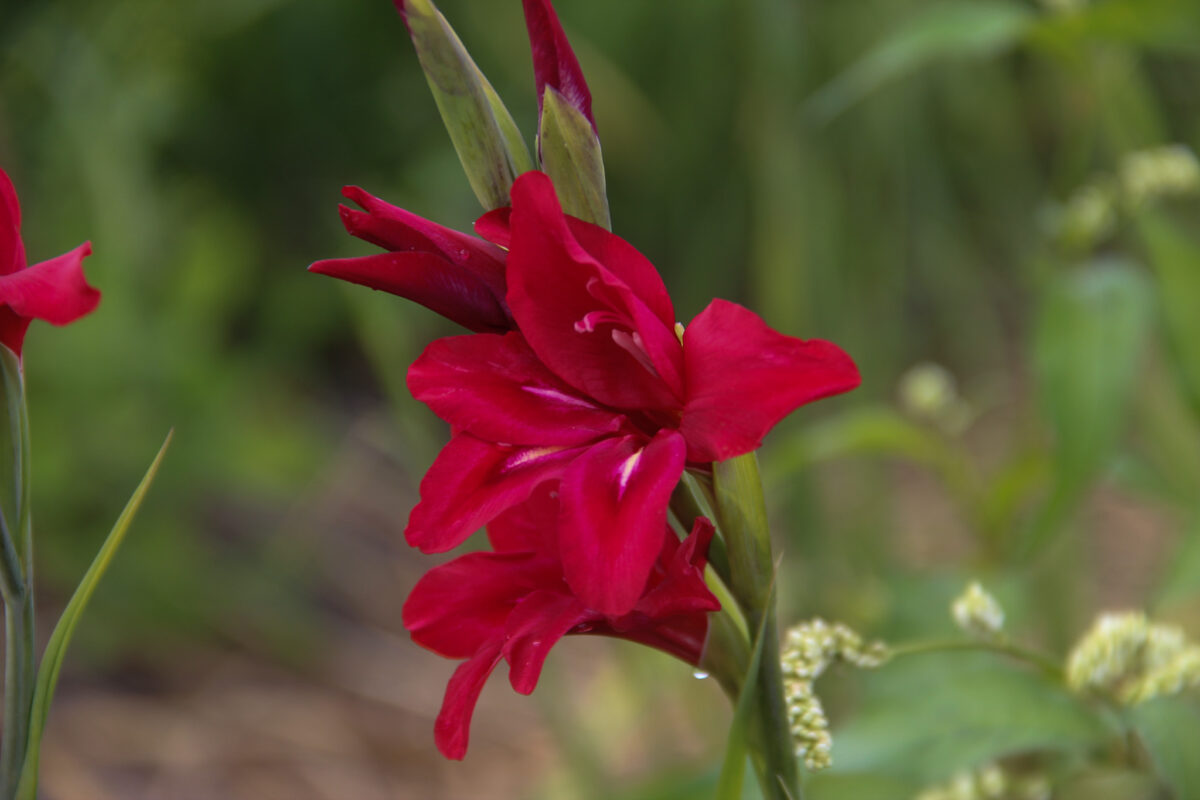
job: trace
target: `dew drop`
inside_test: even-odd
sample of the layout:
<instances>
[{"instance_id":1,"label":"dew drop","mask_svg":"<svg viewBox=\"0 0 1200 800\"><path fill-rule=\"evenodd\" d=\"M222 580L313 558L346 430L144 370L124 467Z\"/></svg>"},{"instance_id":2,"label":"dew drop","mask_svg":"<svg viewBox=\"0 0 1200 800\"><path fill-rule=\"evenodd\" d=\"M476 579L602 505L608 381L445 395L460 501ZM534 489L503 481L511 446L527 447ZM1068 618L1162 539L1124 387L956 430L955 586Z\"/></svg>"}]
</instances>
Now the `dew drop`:
<instances>
[{"instance_id":1,"label":"dew drop","mask_svg":"<svg viewBox=\"0 0 1200 800\"><path fill-rule=\"evenodd\" d=\"M698 680L708 679L709 673L699 670L694 670L693 673L693 677Z\"/></svg>"}]
</instances>

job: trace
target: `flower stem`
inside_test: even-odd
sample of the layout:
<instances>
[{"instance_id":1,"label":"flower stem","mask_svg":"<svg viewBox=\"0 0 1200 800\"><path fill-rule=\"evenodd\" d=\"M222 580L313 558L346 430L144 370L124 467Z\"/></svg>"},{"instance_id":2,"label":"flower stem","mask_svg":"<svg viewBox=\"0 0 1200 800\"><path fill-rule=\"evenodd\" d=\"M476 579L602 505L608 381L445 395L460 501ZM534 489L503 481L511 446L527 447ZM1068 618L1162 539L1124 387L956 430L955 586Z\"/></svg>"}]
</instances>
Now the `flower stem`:
<instances>
[{"instance_id":1,"label":"flower stem","mask_svg":"<svg viewBox=\"0 0 1200 800\"><path fill-rule=\"evenodd\" d=\"M969 639L946 639L921 641L889 648L888 653L889 660L902 657L929 653L963 651L990 652L1007 656L1035 667L1047 677L1060 682L1065 680L1062 666L1050 656L1005 640Z\"/></svg>"},{"instance_id":2,"label":"flower stem","mask_svg":"<svg viewBox=\"0 0 1200 800\"><path fill-rule=\"evenodd\" d=\"M13 457L17 521L15 537L6 534L1 557L16 563L5 563L4 569L11 579L20 578L19 591L11 594L5 587L5 676L3 740L0 744L0 779L5 797L12 797L19 780L26 750L30 711L36 678L35 645L35 612L33 586L32 527L29 458L29 426L22 366L18 357L8 348L0 346L0 368L3 374L4 402L8 410Z\"/></svg>"},{"instance_id":3,"label":"flower stem","mask_svg":"<svg viewBox=\"0 0 1200 800\"><path fill-rule=\"evenodd\" d=\"M749 630L762 632L761 657L756 684L757 702L757 735L751 737L752 757L764 795L769 800L801 800L798 771L783 692L782 673L773 588L775 569L772 557L764 497L755 454L751 453L713 465L716 512L726 542L732 590L741 608Z\"/></svg>"}]
</instances>

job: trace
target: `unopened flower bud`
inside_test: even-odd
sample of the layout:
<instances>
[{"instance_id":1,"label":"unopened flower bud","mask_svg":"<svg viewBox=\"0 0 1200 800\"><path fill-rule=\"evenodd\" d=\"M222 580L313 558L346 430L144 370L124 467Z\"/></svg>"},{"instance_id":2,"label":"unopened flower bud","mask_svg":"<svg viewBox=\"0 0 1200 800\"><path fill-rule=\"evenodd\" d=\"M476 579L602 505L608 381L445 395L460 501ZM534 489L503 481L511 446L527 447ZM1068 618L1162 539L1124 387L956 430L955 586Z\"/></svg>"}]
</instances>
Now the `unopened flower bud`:
<instances>
[{"instance_id":1,"label":"unopened flower bud","mask_svg":"<svg viewBox=\"0 0 1200 800\"><path fill-rule=\"evenodd\" d=\"M1002 629L1004 621L1004 612L996 599L982 588L978 582L972 582L960 596L954 600L951 609L953 618L958 626L966 632L979 636L992 636Z\"/></svg>"}]
</instances>

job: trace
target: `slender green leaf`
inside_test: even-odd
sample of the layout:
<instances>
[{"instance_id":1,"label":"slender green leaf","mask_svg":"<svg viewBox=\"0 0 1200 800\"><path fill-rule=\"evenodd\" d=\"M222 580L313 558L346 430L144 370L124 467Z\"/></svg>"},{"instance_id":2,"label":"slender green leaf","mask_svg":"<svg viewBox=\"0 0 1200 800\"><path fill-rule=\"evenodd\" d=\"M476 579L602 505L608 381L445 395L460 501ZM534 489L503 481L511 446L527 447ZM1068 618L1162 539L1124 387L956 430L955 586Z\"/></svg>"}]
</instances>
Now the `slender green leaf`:
<instances>
[{"instance_id":1,"label":"slender green leaf","mask_svg":"<svg viewBox=\"0 0 1200 800\"><path fill-rule=\"evenodd\" d=\"M1125 411L1134 386L1134 379L1152 318L1152 298L1146 281L1140 273L1119 262L1105 262L1065 275L1049 287L1035 332L1034 358L1042 404L1055 436L1056 484L1050 498L1025 539L1026 551L1043 546L1070 516L1086 488L1111 457L1125 418Z\"/></svg>"},{"instance_id":2,"label":"slender green leaf","mask_svg":"<svg viewBox=\"0 0 1200 800\"><path fill-rule=\"evenodd\" d=\"M1172 361L1194 413L1200 416L1200 243L1188 235L1163 214L1148 210L1139 215L1137 224L1157 279L1156 285L1164 317Z\"/></svg>"},{"instance_id":3,"label":"slender green leaf","mask_svg":"<svg viewBox=\"0 0 1200 800\"><path fill-rule=\"evenodd\" d=\"M1047 678L987 654L939 653L902 658L862 677L868 691L861 714L834 733L835 755L834 771L841 773L870 773L911 778L928 784L943 780L955 772L1013 754L1031 751L1084 751L1102 743L1110 733L1099 714Z\"/></svg>"},{"instance_id":4,"label":"slender green leaf","mask_svg":"<svg viewBox=\"0 0 1200 800\"><path fill-rule=\"evenodd\" d=\"M716 795L717 800L739 800L742 795L750 729L755 716L757 705L758 678L764 647L765 633L769 615L764 615L756 632L754 649L744 677L731 723L725 756L718 781Z\"/></svg>"},{"instance_id":5,"label":"slender green leaf","mask_svg":"<svg viewBox=\"0 0 1200 800\"><path fill-rule=\"evenodd\" d=\"M565 212L611 230L604 169L599 139L589 119L551 87L545 87L538 146L542 169L551 177Z\"/></svg>"},{"instance_id":6,"label":"slender green leaf","mask_svg":"<svg viewBox=\"0 0 1200 800\"><path fill-rule=\"evenodd\" d=\"M473 190L483 206L488 210L508 205L510 188L516 176L534 167L514 121L494 90L470 57L462 43L431 0L407 0L405 7L406 21L421 64L442 117Z\"/></svg>"},{"instance_id":7,"label":"slender green leaf","mask_svg":"<svg viewBox=\"0 0 1200 800\"><path fill-rule=\"evenodd\" d=\"M49 639L37 677L32 707L26 753L15 800L36 800L40 749L40 745L57 682L70 640L89 601L122 542L159 469L173 435L173 430L168 435L153 461L116 522L64 610Z\"/></svg>"},{"instance_id":8,"label":"slender green leaf","mask_svg":"<svg viewBox=\"0 0 1200 800\"><path fill-rule=\"evenodd\" d=\"M1200 760L1197 756L1197 746L1200 741L1200 704L1189 696L1170 696L1153 699L1135 707L1128 712L1133 725L1144 743L1159 777L1171 790L1175 800L1191 800L1200 796Z\"/></svg>"},{"instance_id":9,"label":"slender green leaf","mask_svg":"<svg viewBox=\"0 0 1200 800\"><path fill-rule=\"evenodd\" d=\"M887 83L900 79L933 62L946 59L993 56L1017 43L1035 18L1025 5L1005 0L961 0L957 2L943 2L925 7L915 16L898 26L895 31L860 60L823 87L808 101L809 110L821 120L830 120Z\"/></svg>"}]
</instances>

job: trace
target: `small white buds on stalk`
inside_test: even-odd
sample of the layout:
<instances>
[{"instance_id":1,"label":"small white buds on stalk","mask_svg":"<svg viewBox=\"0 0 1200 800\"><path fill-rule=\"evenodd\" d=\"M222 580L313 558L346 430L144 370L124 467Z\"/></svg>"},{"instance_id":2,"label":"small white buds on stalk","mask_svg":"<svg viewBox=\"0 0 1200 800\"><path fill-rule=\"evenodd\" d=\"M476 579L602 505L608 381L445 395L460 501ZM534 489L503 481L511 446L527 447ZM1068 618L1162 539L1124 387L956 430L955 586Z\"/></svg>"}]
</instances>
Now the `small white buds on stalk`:
<instances>
[{"instance_id":1,"label":"small white buds on stalk","mask_svg":"<svg viewBox=\"0 0 1200 800\"><path fill-rule=\"evenodd\" d=\"M970 634L982 637L990 637L1000 632L1003 626L1005 617L1004 612L998 601L977 582L972 582L962 594L953 601L951 608L953 618L958 627Z\"/></svg>"},{"instance_id":2,"label":"small white buds on stalk","mask_svg":"<svg viewBox=\"0 0 1200 800\"><path fill-rule=\"evenodd\" d=\"M803 758L808 769L819 770L832 766L832 739L829 732L829 724L822 705L813 688L814 681L836 660L862 668L878 668L887 658L886 646L878 642L866 645L857 633L841 623L829 624L819 618L791 628L786 635L781 656L785 697L797 757Z\"/></svg>"},{"instance_id":3,"label":"small white buds on stalk","mask_svg":"<svg viewBox=\"0 0 1200 800\"><path fill-rule=\"evenodd\" d=\"M1165 197L1187 196L1200 193L1200 163L1193 152L1186 146L1176 144L1132 152L1123 157L1118 171L1126 202L1135 207L1147 201Z\"/></svg>"},{"instance_id":4,"label":"small white buds on stalk","mask_svg":"<svg viewBox=\"0 0 1200 800\"><path fill-rule=\"evenodd\" d=\"M1178 626L1151 623L1142 612L1102 615L1073 649L1067 660L1067 684L1076 692L1093 691L1103 694L1121 704L1134 705L1159 696L1169 695L1200 686L1200 646L1189 641Z\"/></svg>"}]
</instances>

